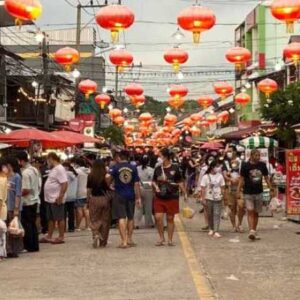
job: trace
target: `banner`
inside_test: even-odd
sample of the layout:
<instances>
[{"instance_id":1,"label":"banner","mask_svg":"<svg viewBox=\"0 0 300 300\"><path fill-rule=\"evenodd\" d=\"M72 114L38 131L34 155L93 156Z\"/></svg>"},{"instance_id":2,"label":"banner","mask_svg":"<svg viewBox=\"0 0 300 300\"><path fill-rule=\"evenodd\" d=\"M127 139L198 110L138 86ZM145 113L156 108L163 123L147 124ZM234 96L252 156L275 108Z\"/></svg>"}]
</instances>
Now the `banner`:
<instances>
[{"instance_id":1,"label":"banner","mask_svg":"<svg viewBox=\"0 0 300 300\"><path fill-rule=\"evenodd\" d=\"M292 150L286 150L286 166L287 180L286 192L287 214L290 215L300 215L300 149L296 149Z\"/></svg>"}]
</instances>

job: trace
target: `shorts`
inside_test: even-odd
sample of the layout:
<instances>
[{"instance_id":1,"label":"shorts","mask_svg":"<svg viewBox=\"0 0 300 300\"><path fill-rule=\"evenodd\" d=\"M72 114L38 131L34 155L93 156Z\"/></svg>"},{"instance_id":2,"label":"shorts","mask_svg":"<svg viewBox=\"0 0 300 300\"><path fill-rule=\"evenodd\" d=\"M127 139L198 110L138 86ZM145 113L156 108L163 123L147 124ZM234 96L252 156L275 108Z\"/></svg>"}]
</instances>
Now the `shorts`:
<instances>
[{"instance_id":1,"label":"shorts","mask_svg":"<svg viewBox=\"0 0 300 300\"><path fill-rule=\"evenodd\" d=\"M157 198L155 198L153 202L153 205L154 213L165 213L168 215L173 215L173 216L179 213L179 200L173 199L168 200L164 200Z\"/></svg>"},{"instance_id":2,"label":"shorts","mask_svg":"<svg viewBox=\"0 0 300 300\"><path fill-rule=\"evenodd\" d=\"M132 220L134 219L135 207L135 201L126 199L119 195L115 193L112 200L112 216L113 220L125 219Z\"/></svg>"},{"instance_id":3,"label":"shorts","mask_svg":"<svg viewBox=\"0 0 300 300\"><path fill-rule=\"evenodd\" d=\"M85 198L81 198L83 199L76 199L75 202L75 207L78 208L83 208L87 203L87 199Z\"/></svg>"},{"instance_id":4,"label":"shorts","mask_svg":"<svg viewBox=\"0 0 300 300\"><path fill-rule=\"evenodd\" d=\"M263 194L255 194L251 195L247 194L244 194L244 198L247 210L251 211L255 211L256 213L260 213L262 212L263 202Z\"/></svg>"},{"instance_id":5,"label":"shorts","mask_svg":"<svg viewBox=\"0 0 300 300\"><path fill-rule=\"evenodd\" d=\"M47 203L46 201L46 215L48 220L51 221L61 221L65 219L65 208L64 204L57 205L59 204L55 203Z\"/></svg>"}]
</instances>

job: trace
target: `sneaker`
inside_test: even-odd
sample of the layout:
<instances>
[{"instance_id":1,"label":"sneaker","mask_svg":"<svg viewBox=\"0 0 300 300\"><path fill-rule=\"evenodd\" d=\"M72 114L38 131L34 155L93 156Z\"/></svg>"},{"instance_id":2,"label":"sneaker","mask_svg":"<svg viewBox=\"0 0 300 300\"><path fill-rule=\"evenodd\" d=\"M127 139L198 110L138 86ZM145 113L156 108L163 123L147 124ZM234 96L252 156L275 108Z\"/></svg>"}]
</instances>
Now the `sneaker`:
<instances>
[{"instance_id":1,"label":"sneaker","mask_svg":"<svg viewBox=\"0 0 300 300\"><path fill-rule=\"evenodd\" d=\"M255 230L250 230L248 237L250 240L254 241L256 238L256 234Z\"/></svg>"},{"instance_id":2,"label":"sneaker","mask_svg":"<svg viewBox=\"0 0 300 300\"><path fill-rule=\"evenodd\" d=\"M255 233L255 240L261 240L260 235L259 237L257 233Z\"/></svg>"},{"instance_id":3,"label":"sneaker","mask_svg":"<svg viewBox=\"0 0 300 300\"><path fill-rule=\"evenodd\" d=\"M213 238L221 238L222 236L217 232L215 232L213 236L215 237Z\"/></svg>"},{"instance_id":4,"label":"sneaker","mask_svg":"<svg viewBox=\"0 0 300 300\"><path fill-rule=\"evenodd\" d=\"M213 236L214 235L214 231L210 230L208 234L208 236Z\"/></svg>"}]
</instances>

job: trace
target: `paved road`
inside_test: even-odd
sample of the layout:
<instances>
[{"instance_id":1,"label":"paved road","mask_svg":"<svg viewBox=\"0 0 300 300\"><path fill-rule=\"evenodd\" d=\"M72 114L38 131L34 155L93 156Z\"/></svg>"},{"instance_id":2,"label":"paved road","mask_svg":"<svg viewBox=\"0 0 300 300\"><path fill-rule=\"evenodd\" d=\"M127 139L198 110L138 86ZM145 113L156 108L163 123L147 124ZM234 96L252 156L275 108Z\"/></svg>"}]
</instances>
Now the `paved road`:
<instances>
[{"instance_id":1,"label":"paved road","mask_svg":"<svg viewBox=\"0 0 300 300\"><path fill-rule=\"evenodd\" d=\"M253 243L248 241L245 234L241 235L229 233L229 222L223 222L221 227L225 230L223 239L214 240L199 230L202 221L199 214L190 220L177 221L177 247L154 247L156 235L154 230L140 230L136 232L136 241L139 247L126 250L117 249L118 239L116 230L111 231L110 243L107 249L92 249L89 232L75 233L67 237L65 245L43 245L39 254L25 254L15 260L7 260L0 264L0 299L90 299L121 300L173 299L177 300L199 299L203 300L212 299L212 294L217 299L234 300L263 299L290 300L299 299L300 287L300 235L296 235L295 231L300 231L300 225L288 222L282 222L275 218L262 218L261 229L261 241Z\"/></svg>"}]
</instances>

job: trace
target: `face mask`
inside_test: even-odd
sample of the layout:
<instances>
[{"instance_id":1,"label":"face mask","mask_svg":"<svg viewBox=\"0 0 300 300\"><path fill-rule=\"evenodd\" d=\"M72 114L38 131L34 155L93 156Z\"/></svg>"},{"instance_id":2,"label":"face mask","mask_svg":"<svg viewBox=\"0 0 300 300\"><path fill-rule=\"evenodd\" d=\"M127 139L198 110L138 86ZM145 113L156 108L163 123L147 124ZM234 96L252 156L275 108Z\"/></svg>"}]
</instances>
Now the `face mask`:
<instances>
[{"instance_id":1,"label":"face mask","mask_svg":"<svg viewBox=\"0 0 300 300\"><path fill-rule=\"evenodd\" d=\"M242 154L240 158L243 160L245 160L245 156L243 155Z\"/></svg>"},{"instance_id":2,"label":"face mask","mask_svg":"<svg viewBox=\"0 0 300 300\"><path fill-rule=\"evenodd\" d=\"M209 159L208 162L209 165L215 160L213 159Z\"/></svg>"},{"instance_id":3,"label":"face mask","mask_svg":"<svg viewBox=\"0 0 300 300\"><path fill-rule=\"evenodd\" d=\"M3 166L2 169L2 171L4 174L8 174L9 172L8 168L5 166Z\"/></svg>"},{"instance_id":4,"label":"face mask","mask_svg":"<svg viewBox=\"0 0 300 300\"><path fill-rule=\"evenodd\" d=\"M230 152L228 153L227 154L227 158L232 159L233 155L233 154L234 153Z\"/></svg>"}]
</instances>

